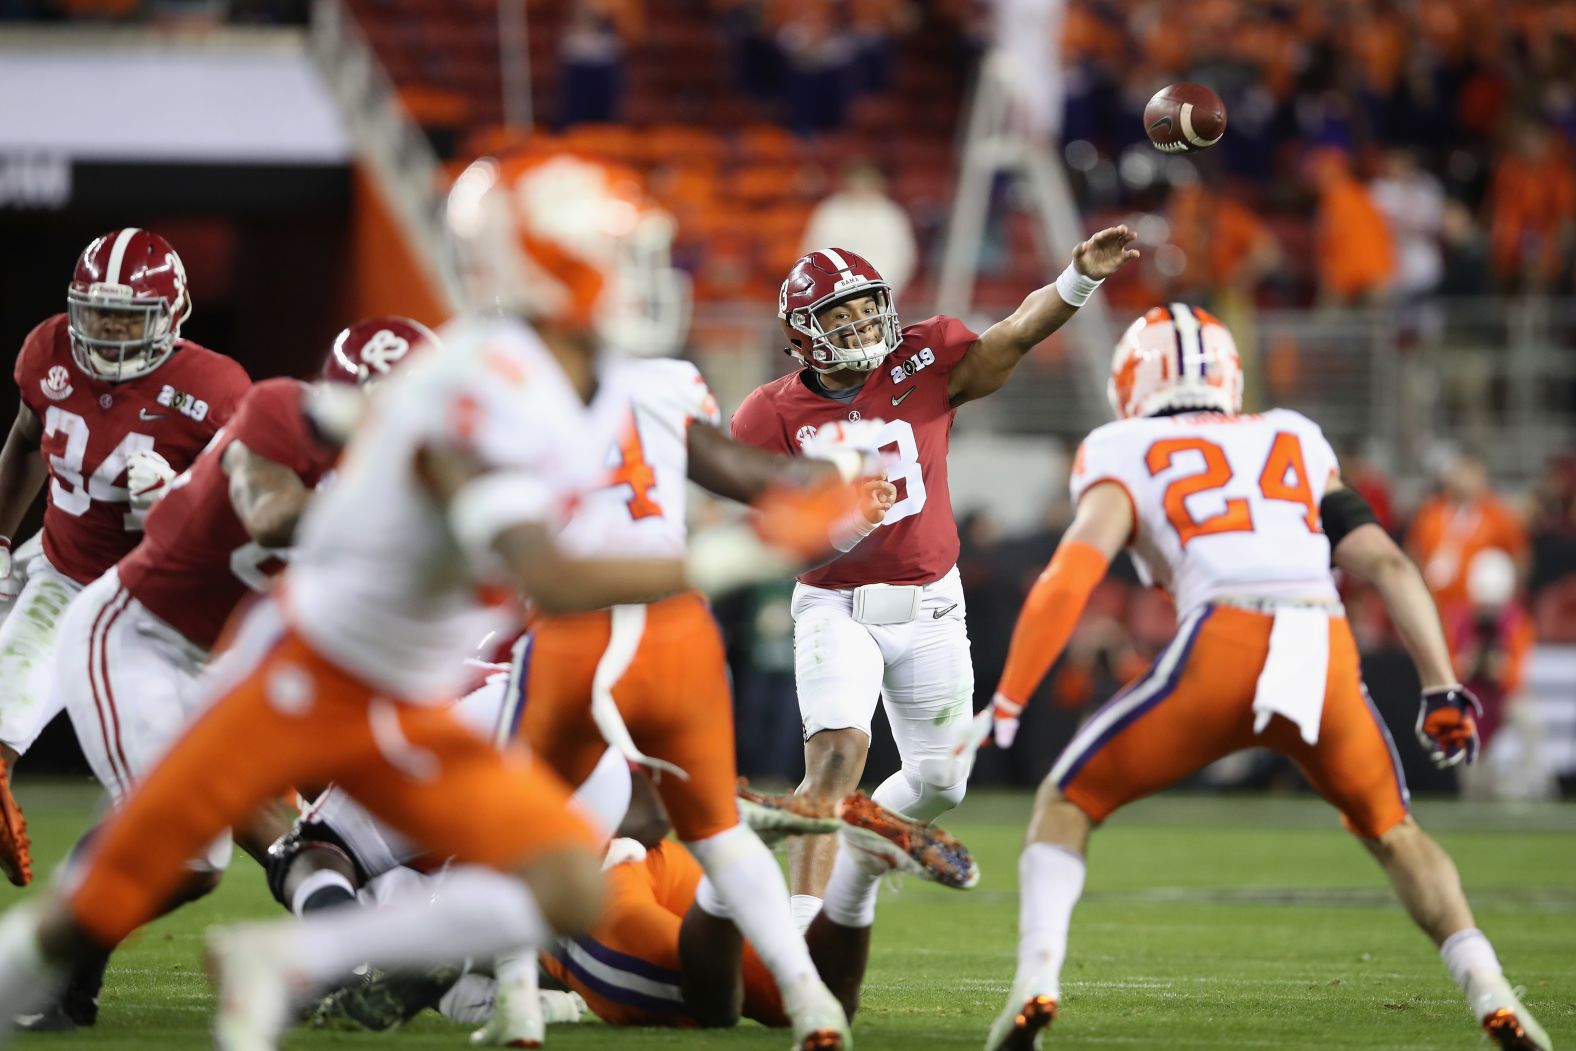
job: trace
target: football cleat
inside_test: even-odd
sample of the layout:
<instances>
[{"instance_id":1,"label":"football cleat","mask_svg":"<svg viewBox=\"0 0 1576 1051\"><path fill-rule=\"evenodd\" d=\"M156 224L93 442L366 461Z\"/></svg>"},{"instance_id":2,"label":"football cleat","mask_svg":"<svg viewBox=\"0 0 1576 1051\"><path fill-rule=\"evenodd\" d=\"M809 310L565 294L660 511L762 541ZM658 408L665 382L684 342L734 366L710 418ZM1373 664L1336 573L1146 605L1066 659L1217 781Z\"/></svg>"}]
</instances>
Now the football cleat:
<instances>
[{"instance_id":1,"label":"football cleat","mask_svg":"<svg viewBox=\"0 0 1576 1051\"><path fill-rule=\"evenodd\" d=\"M785 1011L791 1019L795 1042L792 1051L850 1051L853 1043L845 1012L837 999L817 976L810 975L783 989L783 1000Z\"/></svg>"},{"instance_id":2,"label":"football cleat","mask_svg":"<svg viewBox=\"0 0 1576 1051\"><path fill-rule=\"evenodd\" d=\"M909 820L879 805L861 792L856 792L842 800L839 811L844 825L838 834L845 848L885 864L893 870L907 873L957 889L973 888L979 881L979 870L966 847L944 830Z\"/></svg>"},{"instance_id":3,"label":"football cleat","mask_svg":"<svg viewBox=\"0 0 1576 1051\"><path fill-rule=\"evenodd\" d=\"M486 1046L520 1048L539 1048L543 1046L547 1021L538 991L535 952L527 952L498 957L495 962L495 980L493 1013L487 1024L471 1033L469 1042L475 1046Z\"/></svg>"},{"instance_id":4,"label":"football cleat","mask_svg":"<svg viewBox=\"0 0 1576 1051\"><path fill-rule=\"evenodd\" d=\"M1057 1016L1058 1004L1054 997L1044 994L1023 998L1013 997L1016 1007L1010 1002L1008 1008L995 1020L987 1040L986 1051L1036 1051L1044 1033Z\"/></svg>"},{"instance_id":5,"label":"football cleat","mask_svg":"<svg viewBox=\"0 0 1576 1051\"><path fill-rule=\"evenodd\" d=\"M31 882L33 873L29 839L24 815L11 790L9 769L5 761L0 758L0 870L14 886L26 886Z\"/></svg>"},{"instance_id":6,"label":"football cleat","mask_svg":"<svg viewBox=\"0 0 1576 1051\"><path fill-rule=\"evenodd\" d=\"M214 1046L217 1051L275 1051L281 1033L291 1018L291 1007L297 995L305 992L308 983L291 969L289 950L296 931L289 922L244 925L210 930L207 941L207 968L217 994L217 1007L214 1019Z\"/></svg>"},{"instance_id":7,"label":"football cleat","mask_svg":"<svg viewBox=\"0 0 1576 1051\"><path fill-rule=\"evenodd\" d=\"M1480 1019L1483 1030L1501 1051L1550 1051L1553 1045L1549 1037L1534 1019L1504 976L1499 974L1485 975L1476 972L1469 979L1469 1000L1475 1017Z\"/></svg>"},{"instance_id":8,"label":"football cleat","mask_svg":"<svg viewBox=\"0 0 1576 1051\"><path fill-rule=\"evenodd\" d=\"M841 823L832 806L815 798L790 794L770 795L751 790L741 778L736 792L741 819L770 847L787 838L804 835L830 834L839 830Z\"/></svg>"}]
</instances>

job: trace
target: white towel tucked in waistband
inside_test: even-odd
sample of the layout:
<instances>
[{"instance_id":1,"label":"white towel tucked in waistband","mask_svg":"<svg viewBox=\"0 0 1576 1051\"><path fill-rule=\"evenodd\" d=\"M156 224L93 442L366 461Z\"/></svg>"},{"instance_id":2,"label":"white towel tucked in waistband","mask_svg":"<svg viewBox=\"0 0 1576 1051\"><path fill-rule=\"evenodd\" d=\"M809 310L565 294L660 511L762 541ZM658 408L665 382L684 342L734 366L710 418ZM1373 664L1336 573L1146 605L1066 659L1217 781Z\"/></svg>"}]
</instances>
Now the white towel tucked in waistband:
<instances>
[{"instance_id":1,"label":"white towel tucked in waistband","mask_svg":"<svg viewBox=\"0 0 1576 1051\"><path fill-rule=\"evenodd\" d=\"M1328 675L1330 615L1324 608L1293 608L1279 609L1275 614L1265 664L1257 683L1253 710L1256 715L1253 732L1260 733L1275 713L1297 725L1304 740L1310 745L1317 744Z\"/></svg>"}]
</instances>

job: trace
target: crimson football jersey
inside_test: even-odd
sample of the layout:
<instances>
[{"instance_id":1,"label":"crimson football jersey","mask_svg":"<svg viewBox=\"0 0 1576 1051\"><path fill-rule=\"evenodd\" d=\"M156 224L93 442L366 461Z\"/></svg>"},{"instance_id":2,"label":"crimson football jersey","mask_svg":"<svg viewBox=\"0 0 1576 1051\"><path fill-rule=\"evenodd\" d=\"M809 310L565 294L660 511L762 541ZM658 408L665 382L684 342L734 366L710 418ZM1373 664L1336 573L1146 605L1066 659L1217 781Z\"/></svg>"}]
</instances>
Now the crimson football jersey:
<instances>
[{"instance_id":1,"label":"crimson football jersey","mask_svg":"<svg viewBox=\"0 0 1576 1051\"><path fill-rule=\"evenodd\" d=\"M46 319L27 336L13 371L23 403L38 416L43 426L41 453L50 471L42 546L54 568L79 583L89 584L128 553L140 539L141 525L131 512L125 476L128 458L136 451L151 449L161 454L178 473L190 465L232 413L251 383L244 369L231 359L186 340L177 340L175 352L155 371L114 385L91 376L78 366L71 352L65 313Z\"/></svg>"},{"instance_id":2,"label":"crimson football jersey","mask_svg":"<svg viewBox=\"0 0 1576 1051\"><path fill-rule=\"evenodd\" d=\"M819 427L838 420L883 419L881 451L894 455L900 463L887 473L897 489L897 500L881 525L848 553L800 577L804 583L822 588L850 588L872 583L927 584L942 578L958 560L959 540L950 502L947 465L950 434L956 411L948 402L949 374L978 337L958 319L940 316L903 328L901 344L869 376L852 401L839 401L809 386L808 370L792 373L754 390L732 417L733 434L738 440L773 452L796 454Z\"/></svg>"},{"instance_id":3,"label":"crimson football jersey","mask_svg":"<svg viewBox=\"0 0 1576 1051\"><path fill-rule=\"evenodd\" d=\"M233 420L148 514L144 540L117 567L121 583L143 605L201 647L212 648L231 613L250 590L265 590L270 573L282 567L282 553L253 542L234 510L229 494L229 481L219 460L233 441L241 441L250 451L292 470L307 487L314 487L334 464L338 450L322 442L313 431L303 408L304 383L293 379L272 379L257 384L242 402Z\"/></svg>"}]
</instances>

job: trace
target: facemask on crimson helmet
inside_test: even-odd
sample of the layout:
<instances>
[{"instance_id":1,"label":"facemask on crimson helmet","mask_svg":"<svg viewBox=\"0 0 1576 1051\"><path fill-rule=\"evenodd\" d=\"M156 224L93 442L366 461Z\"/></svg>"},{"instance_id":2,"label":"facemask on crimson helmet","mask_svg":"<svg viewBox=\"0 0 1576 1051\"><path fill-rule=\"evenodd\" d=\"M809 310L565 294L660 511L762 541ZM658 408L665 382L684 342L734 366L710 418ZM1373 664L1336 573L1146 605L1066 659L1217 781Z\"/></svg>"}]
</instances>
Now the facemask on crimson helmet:
<instances>
[{"instance_id":1,"label":"facemask on crimson helmet","mask_svg":"<svg viewBox=\"0 0 1576 1051\"><path fill-rule=\"evenodd\" d=\"M79 257L68 292L68 333L75 362L88 374L114 384L154 372L172 353L182 325L192 312L185 269L178 255L162 237L140 228L124 228L94 239Z\"/></svg>"},{"instance_id":2,"label":"facemask on crimson helmet","mask_svg":"<svg viewBox=\"0 0 1576 1051\"><path fill-rule=\"evenodd\" d=\"M798 260L780 288L778 316L789 344L787 352L803 364L821 373L848 370L863 372L873 371L901 343L901 331L890 286L866 259L846 249L825 249L812 252Z\"/></svg>"}]
</instances>

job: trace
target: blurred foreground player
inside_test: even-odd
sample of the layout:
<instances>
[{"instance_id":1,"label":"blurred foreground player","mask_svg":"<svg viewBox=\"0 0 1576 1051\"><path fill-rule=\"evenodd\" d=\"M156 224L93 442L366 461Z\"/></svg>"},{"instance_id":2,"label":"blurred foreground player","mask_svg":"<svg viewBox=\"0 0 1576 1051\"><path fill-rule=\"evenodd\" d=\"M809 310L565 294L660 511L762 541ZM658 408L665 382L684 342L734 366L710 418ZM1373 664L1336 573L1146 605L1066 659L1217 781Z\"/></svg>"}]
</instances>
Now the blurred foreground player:
<instances>
[{"instance_id":1,"label":"blurred foreground player","mask_svg":"<svg viewBox=\"0 0 1576 1051\"><path fill-rule=\"evenodd\" d=\"M0 456L0 600L5 610L0 629L0 841L0 869L13 884L26 885L32 872L22 816L8 786L13 766L62 706L51 687L57 630L64 612L78 593L134 547L143 528L144 496L190 464L233 412L250 381L238 363L179 336L192 311L184 266L172 246L152 231L126 227L94 239L79 256L67 295L67 312L46 319L27 336L14 368L21 404ZM46 479L50 481L42 532L12 552L12 537Z\"/></svg>"},{"instance_id":2,"label":"blurred foreground player","mask_svg":"<svg viewBox=\"0 0 1576 1051\"><path fill-rule=\"evenodd\" d=\"M884 420L872 443L898 461L887 473L899 492L884 519L838 559L799 577L792 604L797 687L805 746L805 777L800 791L818 798L843 798L859 784L868 752L870 724L878 699L884 703L903 766L876 789L874 800L920 823L934 820L960 802L967 786L949 757L971 714L974 684L962 589L956 567L959 543L948 490L947 453L956 408L1002 388L1025 355L1065 324L1109 275L1137 253L1125 226L1101 231L1075 248L1071 263L1055 283L1031 293L1014 313L977 336L956 318L936 317L900 328L890 286L867 260L840 248L814 251L798 260L780 288L778 316L791 354L804 368L754 390L732 418L735 437L775 452L798 454L820 431L847 421ZM802 930L818 908L838 850L831 837L812 837L796 843L789 854L795 915Z\"/></svg>"},{"instance_id":3,"label":"blurred foreground player","mask_svg":"<svg viewBox=\"0 0 1576 1051\"><path fill-rule=\"evenodd\" d=\"M245 395L234 417L189 470L174 478L148 516L142 540L133 551L84 590L61 622L54 689L63 701L89 765L117 806L196 713L200 674L232 613L249 593L263 591L288 555L302 511L339 455L339 445L320 434L308 416L308 400L319 386L279 377L258 383ZM320 383L369 384L386 376L415 346L436 339L422 324L405 318L383 317L361 320L338 335L322 366ZM27 1028L65 1029L94 1024L107 953L77 966L59 1003ZM190 876L166 907L193 901L215 888L230 855L228 832L189 861ZM234 831L238 841L258 859L289 826L290 817L266 806Z\"/></svg>"},{"instance_id":4,"label":"blurred foreground player","mask_svg":"<svg viewBox=\"0 0 1576 1051\"><path fill-rule=\"evenodd\" d=\"M438 854L472 864L449 874L448 894L370 913L348 908L295 921L216 931L209 944L220 991L215 1044L226 1051L273 1048L295 997L361 963L402 967L541 943L589 925L603 904L593 831L568 809L567 786L519 750L500 752L441 708L469 675L462 662L477 639L519 618L508 597L523 594L544 608L596 607L682 591L693 568L677 560L575 560L564 556L551 535L561 512L601 477L600 446L585 440L597 349L596 333L541 317L538 330L508 314L457 320L442 332L444 351L418 359L379 390L328 488L302 518L294 558L275 594L259 603L239 625L223 667L210 671L211 703L108 820L61 895L14 909L0 920L0 1019L36 1004L70 960L112 946L149 919L185 879L185 863L224 830L291 785L335 780L394 828ZM623 259L649 248L630 243L622 188L581 180L574 193L601 199L595 215L563 209L546 226L525 226L512 198L482 199L463 175L450 198L450 226L466 252L478 237L528 237L605 259ZM642 285L609 282L604 301L641 301Z\"/></svg>"},{"instance_id":5,"label":"blurred foreground player","mask_svg":"<svg viewBox=\"0 0 1576 1051\"><path fill-rule=\"evenodd\" d=\"M1145 578L1175 595L1181 629L1149 671L1094 714L1075 735L1040 788L1020 864L1020 935L1017 972L1007 1004L988 1036L987 1051L1028 1051L1057 1014L1070 918L1084 881L1086 844L1092 828L1121 807L1244 747L1269 747L1292 759L1382 865L1414 921L1434 940L1477 1020L1500 1048L1549 1049L1549 1040L1513 992L1486 937L1476 929L1453 862L1415 822L1395 748L1361 681L1357 650L1330 573L1330 563L1376 587L1424 683L1417 735L1437 765L1471 763L1478 749L1477 700L1457 682L1436 610L1419 571L1379 526L1365 501L1340 482L1334 453L1316 423L1287 409L1240 416L1242 375L1231 333L1206 311L1177 304L1151 310L1127 330L1115 353L1109 391L1117 421L1093 431L1077 452L1071 482L1076 518L1025 603L998 690L997 716L1013 721L1066 643L1092 590L1117 552L1128 547Z\"/></svg>"}]
</instances>

